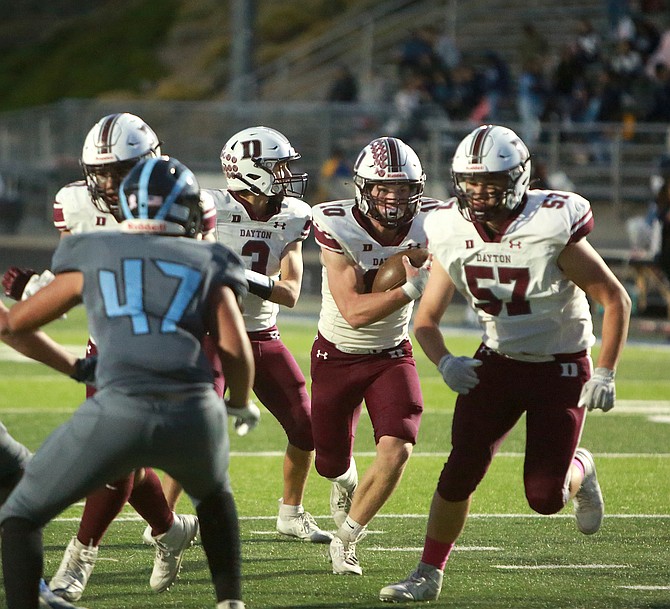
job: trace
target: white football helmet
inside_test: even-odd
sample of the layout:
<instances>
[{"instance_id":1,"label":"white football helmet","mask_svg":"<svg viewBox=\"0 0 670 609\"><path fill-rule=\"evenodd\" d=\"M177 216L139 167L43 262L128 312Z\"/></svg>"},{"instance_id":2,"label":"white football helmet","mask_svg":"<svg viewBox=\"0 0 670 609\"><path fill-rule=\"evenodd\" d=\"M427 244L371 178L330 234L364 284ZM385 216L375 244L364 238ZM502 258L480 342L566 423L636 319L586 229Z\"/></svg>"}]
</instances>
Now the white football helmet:
<instances>
[{"instance_id":1,"label":"white football helmet","mask_svg":"<svg viewBox=\"0 0 670 609\"><path fill-rule=\"evenodd\" d=\"M233 191L249 191L253 194L275 197L278 202L286 195L300 198L304 196L308 177L306 173L292 174L288 166L281 176L274 174L276 163L293 161L302 158L284 135L278 131L264 126L258 126L245 129L232 136L225 144L220 155L222 169L227 181L227 189Z\"/></svg>"},{"instance_id":2,"label":"white football helmet","mask_svg":"<svg viewBox=\"0 0 670 609\"><path fill-rule=\"evenodd\" d=\"M105 116L96 123L86 136L82 151L81 162L90 196L94 204L102 211L111 212L118 216L118 190L122 180L134 166L143 158L161 156L160 143L155 133L141 118L129 113L118 113Z\"/></svg>"},{"instance_id":3,"label":"white football helmet","mask_svg":"<svg viewBox=\"0 0 670 609\"><path fill-rule=\"evenodd\" d=\"M526 146L519 136L509 128L493 125L483 125L475 129L461 141L457 148L452 161L452 181L461 212L465 218L471 221L483 221L491 214L501 209L514 210L521 204L529 187L531 172L530 154ZM507 185L501 194L498 202L495 206L486 210L475 210L473 206L472 195L467 193L465 181L476 176L483 177L488 174L507 177Z\"/></svg>"},{"instance_id":4,"label":"white football helmet","mask_svg":"<svg viewBox=\"0 0 670 609\"><path fill-rule=\"evenodd\" d=\"M418 214L425 183L425 176L419 158L412 148L401 140L394 137L381 137L371 141L359 154L354 166L354 182L356 186L356 203L362 213L376 220L385 227L394 228L407 224ZM408 199L388 203L371 195L374 185L390 185L392 184L409 184L410 188Z\"/></svg>"}]
</instances>

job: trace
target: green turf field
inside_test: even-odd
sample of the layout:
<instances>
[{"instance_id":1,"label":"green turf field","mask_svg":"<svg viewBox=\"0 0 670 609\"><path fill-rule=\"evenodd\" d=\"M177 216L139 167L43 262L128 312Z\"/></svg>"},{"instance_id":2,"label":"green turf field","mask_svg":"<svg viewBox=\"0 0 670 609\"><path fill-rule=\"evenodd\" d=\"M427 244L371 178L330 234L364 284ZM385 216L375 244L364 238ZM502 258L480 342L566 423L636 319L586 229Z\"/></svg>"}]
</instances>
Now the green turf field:
<instances>
[{"instance_id":1,"label":"green turf field","mask_svg":"<svg viewBox=\"0 0 670 609\"><path fill-rule=\"evenodd\" d=\"M471 518L447 567L441 599L427 606L460 609L670 609L670 346L628 344L617 375L618 403L613 412L589 414L582 444L595 453L607 513L601 532L589 538L578 533L569 507L556 517L537 517L526 505L521 484L523 425L512 433L474 497ZM449 432L454 396L422 354L417 352L426 408L418 443L399 489L369 527L369 536L359 544L358 555L364 570L363 577L334 576L330 571L326 547L287 540L273 531L281 489L281 468L285 437L275 420L264 410L261 426L245 438L232 437L232 477L241 520L244 566L244 597L249 609L292 608L334 609L345 608L366 609L389 606L376 600L380 587L405 577L419 559L429 502L449 446ZM148 587L153 558L152 550L140 542L144 525L129 507L110 527L81 605L93 609L214 608L215 604L204 555L199 544L185 554L181 579L169 592L155 596ZM12 360L9 350L0 347L0 419L17 438L35 450L52 428L61 423L82 399L83 387L36 364ZM82 506L76 504L45 529L46 577L56 570L64 548L77 527ZM302 323L286 318L281 325L283 338L306 372L315 322ZM328 505L329 483L312 472L304 504L324 528L332 529ZM64 321L55 322L46 329L54 338L67 345L83 345L86 337L82 311L77 309ZM360 473L369 466L374 448L368 419L363 415L356 444L356 455ZM471 354L477 343L476 335L449 333L449 345L459 354ZM187 500L182 500L180 511L193 511Z\"/></svg>"}]
</instances>

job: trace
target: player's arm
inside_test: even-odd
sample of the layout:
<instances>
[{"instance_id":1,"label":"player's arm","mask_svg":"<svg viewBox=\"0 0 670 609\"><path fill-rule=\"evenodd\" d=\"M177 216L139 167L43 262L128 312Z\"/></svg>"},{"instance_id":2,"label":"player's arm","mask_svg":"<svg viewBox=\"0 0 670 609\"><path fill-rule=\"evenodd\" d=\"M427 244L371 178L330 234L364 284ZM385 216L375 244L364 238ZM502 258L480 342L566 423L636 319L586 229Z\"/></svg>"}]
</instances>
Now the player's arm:
<instances>
[{"instance_id":1,"label":"player's arm","mask_svg":"<svg viewBox=\"0 0 670 609\"><path fill-rule=\"evenodd\" d=\"M465 356L456 356L450 353L445 344L439 327L440 321L452 299L455 291L455 286L450 276L437 260L433 260L431 272L414 320L414 333L420 345L427 356L436 366L446 384L457 393L465 395L480 382L476 370L483 363L479 360Z\"/></svg>"},{"instance_id":2,"label":"player's arm","mask_svg":"<svg viewBox=\"0 0 670 609\"><path fill-rule=\"evenodd\" d=\"M365 289L362 274L344 255L322 248L321 255L327 274L329 289L341 314L353 328L360 328L383 319L412 300L400 287L385 292L365 293Z\"/></svg>"},{"instance_id":3,"label":"player's arm","mask_svg":"<svg viewBox=\"0 0 670 609\"><path fill-rule=\"evenodd\" d=\"M42 331L28 331L16 332L12 328L20 327L21 321L20 314L26 313L20 309L30 308L35 297L29 301L19 303L14 307L21 307L17 313L11 311L0 302L0 337L4 343L23 355L46 365L78 381L93 384L94 380L97 358L77 358L62 347Z\"/></svg>"},{"instance_id":4,"label":"player's arm","mask_svg":"<svg viewBox=\"0 0 670 609\"><path fill-rule=\"evenodd\" d=\"M16 303L10 310L6 317L7 322L1 330L2 336L8 336L36 330L42 326L60 317L82 301L81 296L83 285L83 274L79 272L67 272L56 275L53 281L26 300Z\"/></svg>"},{"instance_id":5,"label":"player's arm","mask_svg":"<svg viewBox=\"0 0 670 609\"><path fill-rule=\"evenodd\" d=\"M631 310L631 301L625 289L600 256L585 238L567 245L559 256L558 264L565 276L586 292L587 296L601 305L604 310L602 329L602 342L596 366L600 368L615 369L626 340Z\"/></svg>"},{"instance_id":6,"label":"player's arm","mask_svg":"<svg viewBox=\"0 0 670 609\"><path fill-rule=\"evenodd\" d=\"M234 408L245 408L249 401L255 371L252 351L241 312L239 308L236 295L230 287L222 286L213 291L210 307L213 317L211 325L215 333L216 342L223 372L229 392L228 404Z\"/></svg>"},{"instance_id":7,"label":"player's arm","mask_svg":"<svg viewBox=\"0 0 670 609\"><path fill-rule=\"evenodd\" d=\"M304 265L303 267L302 241L294 241L285 248L282 255L280 280L274 283L270 299L271 301L291 308L295 306L299 298L301 290L302 284Z\"/></svg>"},{"instance_id":8,"label":"player's arm","mask_svg":"<svg viewBox=\"0 0 670 609\"><path fill-rule=\"evenodd\" d=\"M418 342L428 358L437 366L443 356L449 354L439 327L440 322L452 299L456 288L451 278L443 267L437 260L433 259L430 276L414 317L413 330Z\"/></svg>"}]
</instances>

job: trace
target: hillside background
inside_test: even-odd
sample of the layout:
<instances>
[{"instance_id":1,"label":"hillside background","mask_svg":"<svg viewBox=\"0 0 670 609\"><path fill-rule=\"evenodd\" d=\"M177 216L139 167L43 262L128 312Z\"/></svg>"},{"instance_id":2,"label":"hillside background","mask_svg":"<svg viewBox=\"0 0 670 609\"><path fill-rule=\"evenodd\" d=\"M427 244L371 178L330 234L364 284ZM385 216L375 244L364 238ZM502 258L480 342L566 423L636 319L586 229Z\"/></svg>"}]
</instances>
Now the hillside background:
<instances>
[{"instance_id":1,"label":"hillside background","mask_svg":"<svg viewBox=\"0 0 670 609\"><path fill-rule=\"evenodd\" d=\"M186 100L225 99L232 32L229 2L213 0L114 0L95 2L76 0L53 0L46 2L31 0L3 0L3 17L0 23L0 111L54 102L62 98L128 98ZM274 60L291 47L326 31L330 19L353 7L362 8L375 2L360 0L261 0L257 3L255 64L259 65Z\"/></svg>"}]
</instances>

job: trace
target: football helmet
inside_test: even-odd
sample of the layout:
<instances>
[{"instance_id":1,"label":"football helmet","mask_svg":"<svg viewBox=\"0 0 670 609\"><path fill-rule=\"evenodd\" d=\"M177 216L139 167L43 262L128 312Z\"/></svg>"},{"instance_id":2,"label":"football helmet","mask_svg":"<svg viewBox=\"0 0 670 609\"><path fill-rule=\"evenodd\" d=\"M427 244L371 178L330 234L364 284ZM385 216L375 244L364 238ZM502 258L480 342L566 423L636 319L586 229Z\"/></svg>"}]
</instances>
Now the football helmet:
<instances>
[{"instance_id":1,"label":"football helmet","mask_svg":"<svg viewBox=\"0 0 670 609\"><path fill-rule=\"evenodd\" d=\"M129 113L116 113L104 117L97 122L86 136L82 150L81 163L90 195L93 202L100 211L110 212L119 218L118 201L118 191L121 181L135 164L143 158L161 156L160 143L155 133L141 118Z\"/></svg>"},{"instance_id":2,"label":"football helmet","mask_svg":"<svg viewBox=\"0 0 670 609\"><path fill-rule=\"evenodd\" d=\"M164 156L159 158L147 158L136 164L122 181L119 192L120 208L124 219L121 223L122 230L129 232L156 233L197 238L201 228L203 213L200 197L200 188L193 172L176 159Z\"/></svg>"},{"instance_id":3,"label":"football helmet","mask_svg":"<svg viewBox=\"0 0 670 609\"><path fill-rule=\"evenodd\" d=\"M465 218L471 221L485 221L502 209L512 211L521 204L529 187L531 172L530 154L526 146L519 136L509 128L493 125L483 125L475 129L461 141L457 148L452 161L452 182L461 212ZM474 193L468 193L466 186L468 180L489 178L501 184L497 203L493 206L474 205Z\"/></svg>"},{"instance_id":4,"label":"football helmet","mask_svg":"<svg viewBox=\"0 0 670 609\"><path fill-rule=\"evenodd\" d=\"M259 126L242 130L231 137L224 146L220 155L222 169L227 181L227 189L233 191L249 191L255 195L264 195L271 198L276 197L279 202L286 196L303 197L306 189L308 177L306 173L292 174L287 164L302 157L282 133L271 128ZM278 163L285 163L284 167L275 169Z\"/></svg>"},{"instance_id":5,"label":"football helmet","mask_svg":"<svg viewBox=\"0 0 670 609\"><path fill-rule=\"evenodd\" d=\"M356 186L356 203L362 213L376 220L385 227L396 228L408 223L418 214L425 183L425 176L419 158L412 148L401 140L394 137L381 137L371 141L359 154L354 166L354 182ZM409 186L407 197L391 200L384 196L373 196L372 192L375 186L383 188L393 185L402 185Z\"/></svg>"}]
</instances>

